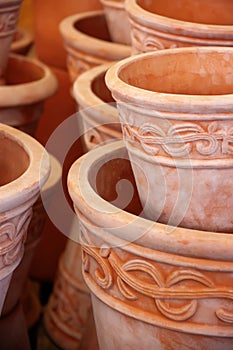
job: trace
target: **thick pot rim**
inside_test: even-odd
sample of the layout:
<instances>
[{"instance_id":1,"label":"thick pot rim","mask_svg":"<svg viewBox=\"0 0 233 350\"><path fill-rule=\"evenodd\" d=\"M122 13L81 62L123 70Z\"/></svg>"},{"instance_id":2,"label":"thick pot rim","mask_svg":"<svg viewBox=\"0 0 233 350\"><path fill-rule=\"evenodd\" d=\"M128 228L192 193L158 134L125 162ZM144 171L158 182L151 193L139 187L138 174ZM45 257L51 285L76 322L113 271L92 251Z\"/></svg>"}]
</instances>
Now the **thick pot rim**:
<instances>
[{"instance_id":1,"label":"thick pot rim","mask_svg":"<svg viewBox=\"0 0 233 350\"><path fill-rule=\"evenodd\" d=\"M49 155L42 145L32 137L25 133L15 128L0 123L0 134L18 144L25 151L29 158L29 164L26 170L18 177L14 180L0 187L1 208L1 212L4 212L20 206L22 204L37 195L45 183L49 176L50 170L50 159Z\"/></svg>"},{"instance_id":2,"label":"thick pot rim","mask_svg":"<svg viewBox=\"0 0 233 350\"><path fill-rule=\"evenodd\" d=\"M186 257L215 260L217 262L212 266L213 270L218 268L220 261L233 261L233 234L217 233L205 231L201 231L179 227L173 227L139 217L118 208L105 200L96 193L89 181L90 169L101 164L101 160L105 162L109 159L113 159L122 155L123 159L127 157L126 149L122 140L120 140L94 149L77 160L71 167L68 176L68 188L70 195L77 210L98 230L105 233L110 236L125 242L125 247L130 242L143 248L147 254L152 254L153 249L165 253L180 255Z\"/></svg>"},{"instance_id":3,"label":"thick pot rim","mask_svg":"<svg viewBox=\"0 0 233 350\"><path fill-rule=\"evenodd\" d=\"M147 90L130 85L123 81L120 77L121 71L129 66L133 63L145 60L146 59L152 57L172 55L177 55L181 53L187 53L191 52L200 53L223 52L227 54L230 53L233 55L233 48L223 47L181 47L183 48L178 48L162 50L158 50L151 52L140 54L126 58L114 64L107 72L105 77L107 86L111 91L113 96L117 102L128 103L142 108L146 114L151 107L163 112L171 112L170 118L177 112L184 112L183 118L190 118L188 114L190 114L192 119L194 114L197 113L196 119L203 119L203 115L198 117L199 113L206 114L226 113L222 118L227 119L232 119L232 115L229 115L229 110L233 110L233 94L211 95L191 95L156 92ZM166 114L166 119L170 116ZM219 117L221 119L221 114Z\"/></svg>"}]
</instances>

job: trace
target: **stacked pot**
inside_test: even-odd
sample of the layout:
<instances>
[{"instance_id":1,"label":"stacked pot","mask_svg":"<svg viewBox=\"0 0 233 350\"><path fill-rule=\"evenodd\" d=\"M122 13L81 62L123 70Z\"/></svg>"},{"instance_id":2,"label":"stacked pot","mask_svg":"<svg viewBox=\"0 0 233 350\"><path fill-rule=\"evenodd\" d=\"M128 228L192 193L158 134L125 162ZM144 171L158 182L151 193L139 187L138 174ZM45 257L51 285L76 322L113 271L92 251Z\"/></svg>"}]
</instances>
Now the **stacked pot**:
<instances>
[{"instance_id":1,"label":"stacked pot","mask_svg":"<svg viewBox=\"0 0 233 350\"><path fill-rule=\"evenodd\" d=\"M94 54L93 45L88 46L87 34L71 46L66 38L69 68L74 82L73 93L80 107L79 117L83 119L86 133L84 138L86 147L90 152L75 162L68 175L68 187L80 225L79 238L83 249L82 270L85 281L90 290L99 346L101 350L113 350L127 347L137 349L231 349L233 341L232 325L233 319L232 288L233 266L233 229L231 211L233 202L232 191L232 149L233 107L232 102L233 70L232 61L233 25L231 17L232 5L229 1L195 2L185 1L166 2L135 0L126 0L124 6L130 23L132 50L133 55L114 64L91 68L101 62L96 53L106 56L106 51L98 45ZM79 271L71 270L80 257L79 244L68 241L67 251L73 247L72 254L61 259L74 284L80 281ZM85 15L95 19L98 14L83 14L80 24L73 25L89 34ZM114 4L121 6L120 1L103 1L103 5L111 3L111 12ZM87 59L80 47L84 41L85 50L92 56ZM53 314L50 307L46 316L48 326ZM62 35L72 18L61 24ZM123 24L120 20L112 21L113 15L105 8L111 22ZM109 140L122 136L124 140L109 144ZM117 103L118 115L114 106L105 103L113 101L112 96ZM77 64L77 55L82 58Z\"/></svg>"}]
</instances>

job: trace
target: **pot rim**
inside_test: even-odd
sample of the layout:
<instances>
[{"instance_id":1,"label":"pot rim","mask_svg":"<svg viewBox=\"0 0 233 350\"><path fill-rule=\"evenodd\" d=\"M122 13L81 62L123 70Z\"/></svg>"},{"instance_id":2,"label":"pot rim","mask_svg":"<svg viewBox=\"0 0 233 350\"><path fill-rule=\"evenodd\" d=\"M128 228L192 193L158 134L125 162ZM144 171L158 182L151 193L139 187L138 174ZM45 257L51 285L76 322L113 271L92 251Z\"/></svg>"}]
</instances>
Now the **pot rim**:
<instances>
[{"instance_id":1,"label":"pot rim","mask_svg":"<svg viewBox=\"0 0 233 350\"><path fill-rule=\"evenodd\" d=\"M86 111L88 114L88 109L90 109L91 113L95 114L97 121L106 123L117 122L119 123L119 118L117 110L111 103L107 103L102 100L93 92L92 87L92 83L95 78L104 73L112 66L112 62L101 65L97 66L81 74L75 81L73 85L73 94L77 103L79 106L79 111L87 109Z\"/></svg>"},{"instance_id":2,"label":"pot rim","mask_svg":"<svg viewBox=\"0 0 233 350\"><path fill-rule=\"evenodd\" d=\"M75 206L81 214L99 230L110 236L125 242L126 247L130 241L145 248L148 254L152 254L151 249L159 250L161 253L164 252L182 256L203 259L210 259L218 261L233 261L233 234L217 233L205 231L201 231L179 227L169 227L171 230L168 232L168 226L157 222L154 222L132 214L116 207L98 195L90 184L89 179L90 169L101 164L101 160L105 162L109 159L119 158L123 153L123 158L126 158L126 149L122 140L120 140L94 149L80 158L72 165L68 174L68 189ZM212 268L217 268L218 264Z\"/></svg>"},{"instance_id":3,"label":"pot rim","mask_svg":"<svg viewBox=\"0 0 233 350\"><path fill-rule=\"evenodd\" d=\"M101 3L104 7L109 8L113 8L117 10L123 10L124 8L124 0L122 1L106 0L100 0Z\"/></svg>"},{"instance_id":4,"label":"pot rim","mask_svg":"<svg viewBox=\"0 0 233 350\"><path fill-rule=\"evenodd\" d=\"M145 25L151 28L156 28L163 32L175 34L180 35L186 35L194 37L206 38L215 39L223 39L225 43L226 39L233 40L233 25L224 25L204 24L186 21L179 20L164 16L155 14L144 9L137 4L137 0L125 0L125 8L128 13L129 17L134 19L137 22L145 26Z\"/></svg>"},{"instance_id":5,"label":"pot rim","mask_svg":"<svg viewBox=\"0 0 233 350\"><path fill-rule=\"evenodd\" d=\"M25 64L35 65L35 67L39 67L43 72L43 77L37 80L27 83L18 84L12 85L4 85L0 86L0 107L11 107L21 105L26 105L39 102L53 95L57 89L58 85L57 80L51 71L47 66L35 59L30 58L17 54L9 54L9 60L17 60L22 62Z\"/></svg>"},{"instance_id":6,"label":"pot rim","mask_svg":"<svg viewBox=\"0 0 233 350\"><path fill-rule=\"evenodd\" d=\"M27 154L29 158L29 164L26 170L16 179L0 187L1 208L1 212L7 211L20 206L22 204L37 195L45 183L49 176L50 170L50 159L49 155L42 145L32 137L25 133L19 130L1 123L0 124L0 134L20 145Z\"/></svg>"},{"instance_id":7,"label":"pot rim","mask_svg":"<svg viewBox=\"0 0 233 350\"><path fill-rule=\"evenodd\" d=\"M231 53L233 56L233 48L225 47L206 47L185 47L154 51L140 54L126 58L114 64L107 72L105 77L107 86L111 91L114 98L118 101L141 107L146 114L148 109L152 107L163 112L170 112L170 116L166 114L166 118L177 118L176 112L180 112L189 113L189 115L183 115L182 118L186 119L190 119L190 113L193 120L193 114L227 113L221 117L224 119L232 119L232 115L229 115L229 109L233 109L233 94L211 95L195 95L175 94L150 91L130 85L123 81L119 76L122 70L133 63L138 62L151 57L171 55L174 55L187 52L202 53L220 52ZM203 116L196 115L194 119L203 119ZM212 119L216 119L215 115Z\"/></svg>"},{"instance_id":8,"label":"pot rim","mask_svg":"<svg viewBox=\"0 0 233 350\"><path fill-rule=\"evenodd\" d=\"M106 62L111 61L119 60L131 54L131 47L126 45L121 44L103 40L90 36L81 32L74 28L74 24L78 21L88 18L100 16L105 17L103 9L102 11L91 11L78 14L67 17L60 22L59 28L65 42L67 46L71 46L72 48L87 52L91 54L96 57L96 56L105 58Z\"/></svg>"},{"instance_id":9,"label":"pot rim","mask_svg":"<svg viewBox=\"0 0 233 350\"><path fill-rule=\"evenodd\" d=\"M11 46L10 48L11 52L17 52L17 50L23 49L31 46L32 44L34 39L32 33L24 28L18 27L15 32L19 34L19 38L15 40L12 41Z\"/></svg>"}]
</instances>

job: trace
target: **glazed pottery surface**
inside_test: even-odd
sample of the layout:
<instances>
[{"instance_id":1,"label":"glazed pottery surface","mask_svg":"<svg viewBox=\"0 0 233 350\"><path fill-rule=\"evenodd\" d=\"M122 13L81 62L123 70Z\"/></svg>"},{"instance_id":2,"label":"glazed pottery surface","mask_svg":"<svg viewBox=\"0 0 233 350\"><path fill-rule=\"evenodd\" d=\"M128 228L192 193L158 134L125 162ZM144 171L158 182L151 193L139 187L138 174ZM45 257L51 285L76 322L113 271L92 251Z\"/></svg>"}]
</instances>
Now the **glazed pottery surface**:
<instances>
[{"instance_id":1,"label":"glazed pottery surface","mask_svg":"<svg viewBox=\"0 0 233 350\"><path fill-rule=\"evenodd\" d=\"M39 119L42 113L44 100L53 95L57 88L57 83L56 79L47 66L33 59L18 55L10 54L4 77L5 81L5 85L0 87L0 122L17 128L31 135L34 135Z\"/></svg>"},{"instance_id":2,"label":"glazed pottery surface","mask_svg":"<svg viewBox=\"0 0 233 350\"><path fill-rule=\"evenodd\" d=\"M1 249L0 253L1 257L1 294L0 311L2 307L12 274L22 259L28 226L31 219L33 205L39 195L39 191L49 176L49 157L42 146L32 138L18 130L2 124L0 126L0 141L1 145L0 149L1 177L0 187L1 205L0 217ZM8 278L8 284L4 283Z\"/></svg>"},{"instance_id":3,"label":"glazed pottery surface","mask_svg":"<svg viewBox=\"0 0 233 350\"><path fill-rule=\"evenodd\" d=\"M0 42L1 46L0 59L0 77L2 77L6 66L11 43L16 29L19 13L20 8L22 0L4 0L0 2L0 21L1 25L0 32Z\"/></svg>"},{"instance_id":4,"label":"glazed pottery surface","mask_svg":"<svg viewBox=\"0 0 233 350\"><path fill-rule=\"evenodd\" d=\"M126 12L124 4L126 0L100 0L103 6L106 18L107 23L111 38L114 42L122 43L123 44L129 45L131 44L131 40L130 31L131 30L127 12Z\"/></svg>"},{"instance_id":5,"label":"glazed pottery surface","mask_svg":"<svg viewBox=\"0 0 233 350\"><path fill-rule=\"evenodd\" d=\"M105 83L105 73L111 65L111 63L109 64L101 65L93 68L82 74L76 79L73 88L73 94L78 105L79 109L78 116L81 120L83 124L84 139L87 150L90 150L99 145L114 139L122 139L121 127L117 110L113 99L110 92Z\"/></svg>"},{"instance_id":6,"label":"glazed pottery surface","mask_svg":"<svg viewBox=\"0 0 233 350\"><path fill-rule=\"evenodd\" d=\"M83 250L83 272L85 280L92 293L92 300L100 350L115 350L127 347L132 349L158 349L202 349L211 350L230 349L233 341L232 319L233 311L232 297L233 259L233 235L173 227L154 222L143 218L127 152L121 140L95 149L76 161L69 172L68 181L69 191L74 203L74 207L80 221L80 240Z\"/></svg>"},{"instance_id":7,"label":"glazed pottery surface","mask_svg":"<svg viewBox=\"0 0 233 350\"><path fill-rule=\"evenodd\" d=\"M111 42L111 41L105 18L103 11L93 11L71 16L63 20L60 25L60 29L64 42L67 53L67 65L71 80L73 81L82 73L95 66L109 62L116 61L129 56L131 53L131 49L129 46Z\"/></svg>"},{"instance_id":8,"label":"glazed pottery surface","mask_svg":"<svg viewBox=\"0 0 233 350\"><path fill-rule=\"evenodd\" d=\"M198 0L194 2L190 0L159 1L153 0L125 0L125 7L129 16L132 30L131 35L133 51L135 54L158 49L171 48L185 46L232 46L233 42L233 20L231 14L233 10L233 5L232 1L226 0Z\"/></svg>"},{"instance_id":9,"label":"glazed pottery surface","mask_svg":"<svg viewBox=\"0 0 233 350\"><path fill-rule=\"evenodd\" d=\"M232 90L233 76L233 48L204 47L196 48L192 47L157 51L132 57L114 65L106 74L107 84L117 102L123 130L123 135L130 157L135 176L140 197L144 207L144 213L147 218L165 223L204 230L227 232L233 232L232 218L233 190L232 168L233 164L232 154L233 100Z\"/></svg>"}]
</instances>

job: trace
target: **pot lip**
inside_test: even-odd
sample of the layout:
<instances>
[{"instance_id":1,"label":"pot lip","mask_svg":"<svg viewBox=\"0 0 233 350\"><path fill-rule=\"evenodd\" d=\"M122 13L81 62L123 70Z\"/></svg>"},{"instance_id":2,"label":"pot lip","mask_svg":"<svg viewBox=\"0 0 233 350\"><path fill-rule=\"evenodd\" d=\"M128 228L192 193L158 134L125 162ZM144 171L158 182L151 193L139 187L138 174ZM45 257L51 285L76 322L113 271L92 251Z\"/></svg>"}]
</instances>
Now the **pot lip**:
<instances>
[{"instance_id":1,"label":"pot lip","mask_svg":"<svg viewBox=\"0 0 233 350\"><path fill-rule=\"evenodd\" d=\"M9 54L9 60L14 59L25 63L26 64L32 64L42 69L44 73L42 78L28 83L19 84L11 85L7 86L7 85L0 86L0 107L11 107L21 105L26 105L39 102L53 95L57 89L58 85L57 80L54 75L49 68L44 64L35 59L29 58L22 55L16 54Z\"/></svg>"},{"instance_id":2,"label":"pot lip","mask_svg":"<svg viewBox=\"0 0 233 350\"><path fill-rule=\"evenodd\" d=\"M16 30L16 33L19 33L20 36L19 39L15 40L12 41L11 46L10 48L11 52L18 52L16 51L27 47L28 47L32 44L33 40L33 36L32 33L24 28L20 27L19 26Z\"/></svg>"},{"instance_id":3,"label":"pot lip","mask_svg":"<svg viewBox=\"0 0 233 350\"><path fill-rule=\"evenodd\" d=\"M156 28L163 32L181 35L186 35L194 37L198 37L205 38L208 34L210 39L223 39L224 41L228 40L233 39L233 25L224 25L204 24L179 20L164 16L155 14L144 9L137 4L137 0L125 0L125 8L128 13L129 17L134 19L137 22L145 26L145 25L151 28Z\"/></svg>"},{"instance_id":4,"label":"pot lip","mask_svg":"<svg viewBox=\"0 0 233 350\"><path fill-rule=\"evenodd\" d=\"M92 187L88 180L90 169L96 165L101 164L101 160L106 161L106 156L117 155L126 151L123 140L120 140L94 149L80 158L72 165L68 174L68 190L75 206L90 222L101 230L102 228L107 235L111 235L125 241L125 245L132 242L146 248L155 249L165 252L198 258L207 259L211 257L215 260L233 261L233 234L219 233L189 229L178 227L172 228L172 231L167 232L168 226L166 225L142 218L122 210L114 206L99 196ZM130 240L133 236L134 240Z\"/></svg>"},{"instance_id":5,"label":"pot lip","mask_svg":"<svg viewBox=\"0 0 233 350\"><path fill-rule=\"evenodd\" d=\"M119 76L122 70L134 63L152 57L168 55L175 55L184 52L204 53L207 52L224 52L228 55L229 51L233 56L233 48L227 47L206 47L185 47L154 51L140 54L126 58L114 64L107 72L105 77L107 86L116 100L125 103L134 104L135 106L139 106L145 110L152 107L164 112L171 112L171 119L174 114L173 112L182 112L192 114L196 113L199 114L222 113L227 112L223 119L232 119L232 115L229 115L229 109L233 109L233 94L213 95L195 95L173 94L150 91L130 85L124 82ZM187 118L184 114L183 119ZM204 117L199 116L202 120ZM194 118L198 119L198 115Z\"/></svg>"},{"instance_id":6,"label":"pot lip","mask_svg":"<svg viewBox=\"0 0 233 350\"><path fill-rule=\"evenodd\" d=\"M96 58L96 56L105 58L106 62L118 60L128 56L131 54L131 47L126 45L113 42L107 41L92 37L77 30L74 27L75 22L83 19L88 18L99 16L105 16L103 9L98 11L91 11L73 15L65 18L66 19L62 20L59 26L60 30L66 45L82 51L92 53Z\"/></svg>"},{"instance_id":7,"label":"pot lip","mask_svg":"<svg viewBox=\"0 0 233 350\"><path fill-rule=\"evenodd\" d=\"M113 8L117 10L124 10L124 1L118 2L120 1L108 0L100 0L101 4L106 8Z\"/></svg>"},{"instance_id":8,"label":"pot lip","mask_svg":"<svg viewBox=\"0 0 233 350\"><path fill-rule=\"evenodd\" d=\"M49 176L50 170L50 159L48 153L41 144L32 137L25 133L19 130L1 123L0 124L0 134L10 139L23 148L29 157L29 165L23 174L14 180L0 187L1 208L1 212L7 211L17 207L37 195L45 183Z\"/></svg>"},{"instance_id":9,"label":"pot lip","mask_svg":"<svg viewBox=\"0 0 233 350\"><path fill-rule=\"evenodd\" d=\"M112 62L97 66L81 74L75 81L73 85L73 94L77 103L79 106L79 110L86 110L87 114L93 113L98 120L105 123L115 122L119 122L119 119L117 109L111 103L107 103L102 100L93 92L92 88L92 84L93 80L103 73L107 71L112 64Z\"/></svg>"}]
</instances>

